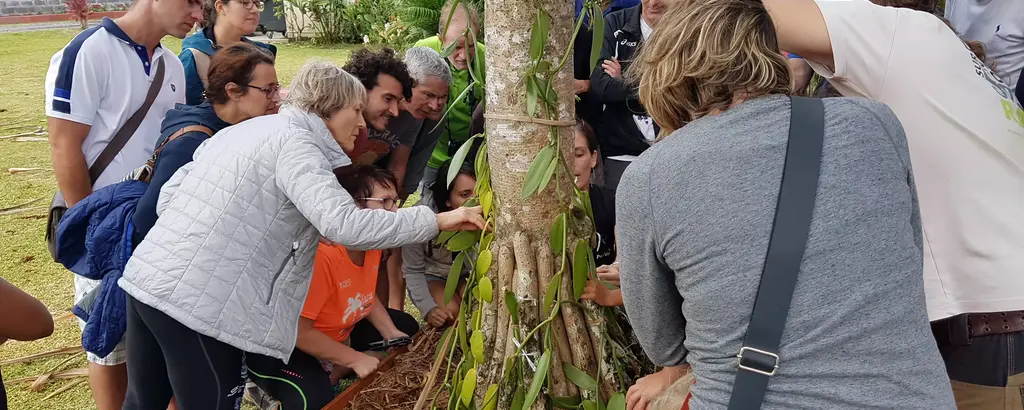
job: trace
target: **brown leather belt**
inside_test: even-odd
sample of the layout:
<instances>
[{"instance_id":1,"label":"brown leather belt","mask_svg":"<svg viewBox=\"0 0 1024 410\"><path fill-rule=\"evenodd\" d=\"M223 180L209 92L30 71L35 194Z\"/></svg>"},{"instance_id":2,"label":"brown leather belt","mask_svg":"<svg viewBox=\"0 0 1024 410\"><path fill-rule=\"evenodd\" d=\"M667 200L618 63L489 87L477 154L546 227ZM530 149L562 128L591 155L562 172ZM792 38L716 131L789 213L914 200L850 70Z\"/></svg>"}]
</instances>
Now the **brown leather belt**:
<instances>
[{"instance_id":1,"label":"brown leather belt","mask_svg":"<svg viewBox=\"0 0 1024 410\"><path fill-rule=\"evenodd\" d=\"M967 322L971 337L978 337L990 335L1020 332L1024 331L1024 311L1014 311L1010 312L972 313L967 315Z\"/></svg>"}]
</instances>

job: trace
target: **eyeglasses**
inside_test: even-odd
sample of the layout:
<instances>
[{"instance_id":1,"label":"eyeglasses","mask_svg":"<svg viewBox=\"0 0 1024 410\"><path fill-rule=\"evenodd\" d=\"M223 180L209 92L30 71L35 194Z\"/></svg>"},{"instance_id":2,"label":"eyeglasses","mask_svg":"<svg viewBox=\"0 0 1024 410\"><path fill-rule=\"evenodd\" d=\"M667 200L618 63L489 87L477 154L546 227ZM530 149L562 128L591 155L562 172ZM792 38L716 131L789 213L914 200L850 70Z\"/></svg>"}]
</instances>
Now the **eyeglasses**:
<instances>
[{"instance_id":1,"label":"eyeglasses","mask_svg":"<svg viewBox=\"0 0 1024 410\"><path fill-rule=\"evenodd\" d=\"M264 2L260 0L239 0L240 4L247 9L253 9L255 5L256 10L262 11L264 8Z\"/></svg>"},{"instance_id":2,"label":"eyeglasses","mask_svg":"<svg viewBox=\"0 0 1024 410\"><path fill-rule=\"evenodd\" d=\"M280 90L280 86L276 84L270 86L265 88L249 84L245 86L251 88L261 91L265 94L268 99L274 98L274 96L278 95Z\"/></svg>"},{"instance_id":3,"label":"eyeglasses","mask_svg":"<svg viewBox=\"0 0 1024 410\"><path fill-rule=\"evenodd\" d=\"M381 203L384 209L394 209L397 204L398 204L399 200L395 198L359 198L359 200L364 201L370 201L377 202Z\"/></svg>"}]
</instances>

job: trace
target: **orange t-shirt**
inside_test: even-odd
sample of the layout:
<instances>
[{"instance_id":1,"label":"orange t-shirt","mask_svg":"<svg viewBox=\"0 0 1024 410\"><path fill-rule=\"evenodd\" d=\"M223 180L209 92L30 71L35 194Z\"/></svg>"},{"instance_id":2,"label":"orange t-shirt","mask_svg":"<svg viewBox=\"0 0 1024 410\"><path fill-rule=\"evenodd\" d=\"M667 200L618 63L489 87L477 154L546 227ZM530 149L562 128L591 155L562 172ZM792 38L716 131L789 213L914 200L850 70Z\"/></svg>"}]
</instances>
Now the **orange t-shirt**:
<instances>
[{"instance_id":1,"label":"orange t-shirt","mask_svg":"<svg viewBox=\"0 0 1024 410\"><path fill-rule=\"evenodd\" d=\"M377 279L382 250L365 251L363 266L357 266L349 257L347 250L342 246L320 243L315 258L314 271L309 290L301 316L314 321L314 328L339 342L346 340L355 324L369 314L374 302Z\"/></svg>"}]
</instances>

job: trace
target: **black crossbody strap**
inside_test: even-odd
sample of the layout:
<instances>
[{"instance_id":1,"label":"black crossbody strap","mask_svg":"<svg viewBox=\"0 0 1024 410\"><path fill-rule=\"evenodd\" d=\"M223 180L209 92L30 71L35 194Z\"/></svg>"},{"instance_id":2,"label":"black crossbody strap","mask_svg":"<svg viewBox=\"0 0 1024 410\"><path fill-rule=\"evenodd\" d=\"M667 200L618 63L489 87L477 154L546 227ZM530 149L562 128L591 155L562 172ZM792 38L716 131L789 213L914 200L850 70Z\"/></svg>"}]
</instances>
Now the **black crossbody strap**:
<instances>
[{"instance_id":1,"label":"black crossbody strap","mask_svg":"<svg viewBox=\"0 0 1024 410\"><path fill-rule=\"evenodd\" d=\"M744 344L738 355L738 367L728 410L760 409L771 377L779 369L778 351L809 234L818 184L824 128L824 109L821 100L793 96L792 101L791 122L783 175L768 249L758 290Z\"/></svg>"},{"instance_id":2,"label":"black crossbody strap","mask_svg":"<svg viewBox=\"0 0 1024 410\"><path fill-rule=\"evenodd\" d=\"M134 134L145 118L162 87L164 76L164 62L162 57L157 60L157 70L149 88L146 98L142 106L133 113L111 139L98 158L89 169L90 178L92 183L95 183L109 165Z\"/></svg>"}]
</instances>

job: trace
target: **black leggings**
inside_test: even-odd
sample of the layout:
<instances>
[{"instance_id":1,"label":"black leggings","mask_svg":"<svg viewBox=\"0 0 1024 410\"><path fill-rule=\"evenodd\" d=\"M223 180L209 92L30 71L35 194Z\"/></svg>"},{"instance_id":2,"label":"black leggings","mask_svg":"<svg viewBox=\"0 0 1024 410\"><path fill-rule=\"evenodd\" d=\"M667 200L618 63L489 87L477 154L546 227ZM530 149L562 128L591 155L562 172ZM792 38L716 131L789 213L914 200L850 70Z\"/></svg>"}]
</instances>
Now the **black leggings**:
<instances>
[{"instance_id":1,"label":"black leggings","mask_svg":"<svg viewBox=\"0 0 1024 410\"><path fill-rule=\"evenodd\" d=\"M128 387L123 410L139 410L164 409L173 395L180 410L238 410L241 405L246 375L243 351L198 333L163 313L127 295L127 330L125 336L127 357Z\"/></svg>"},{"instance_id":2,"label":"black leggings","mask_svg":"<svg viewBox=\"0 0 1024 410\"><path fill-rule=\"evenodd\" d=\"M287 364L277 359L264 356L251 356L246 359L250 379L265 392L282 403L282 409L319 409L328 404L334 397L329 375L323 368L318 359L296 348L293 352ZM349 339L351 347L357 351L365 351L370 349L370 343L382 340L382 336L367 319L360 321L354 326ZM388 308L388 313L398 329L406 334L413 335L419 330L419 323L409 314Z\"/></svg>"}]
</instances>

